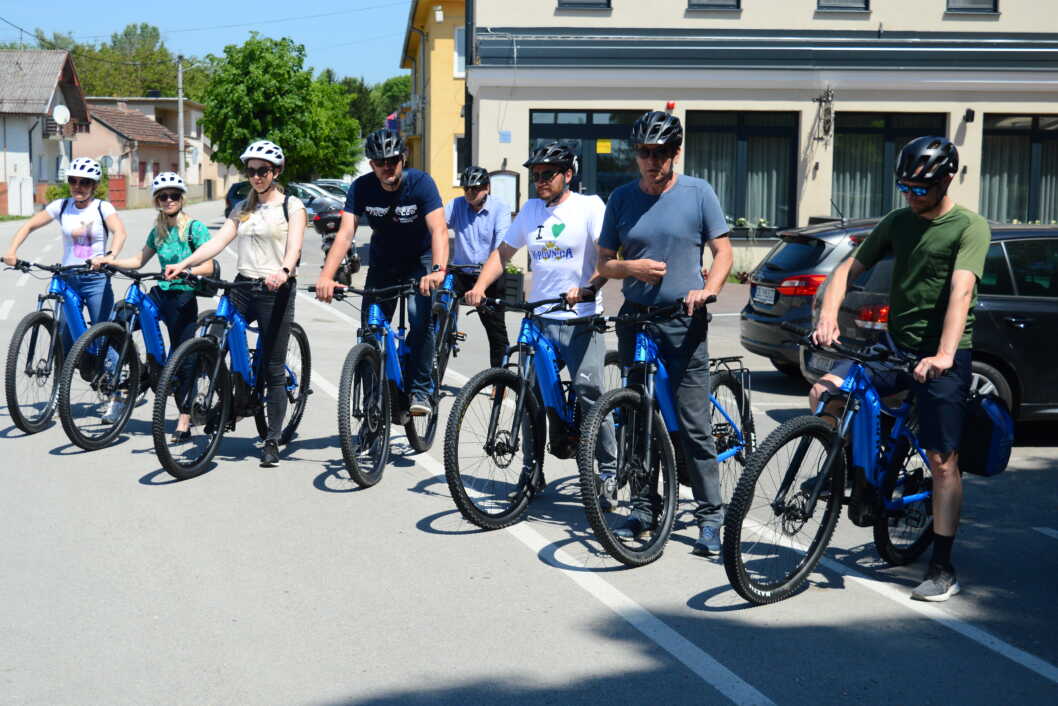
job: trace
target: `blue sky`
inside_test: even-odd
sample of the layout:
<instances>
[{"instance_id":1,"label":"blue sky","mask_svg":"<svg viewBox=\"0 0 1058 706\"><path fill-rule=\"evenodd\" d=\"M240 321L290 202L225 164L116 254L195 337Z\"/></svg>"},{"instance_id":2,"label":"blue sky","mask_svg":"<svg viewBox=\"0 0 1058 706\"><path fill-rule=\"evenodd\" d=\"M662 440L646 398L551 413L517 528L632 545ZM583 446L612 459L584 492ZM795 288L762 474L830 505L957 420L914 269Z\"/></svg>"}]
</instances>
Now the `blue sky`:
<instances>
[{"instance_id":1,"label":"blue sky","mask_svg":"<svg viewBox=\"0 0 1058 706\"><path fill-rule=\"evenodd\" d=\"M308 65L317 71L330 67L340 76L362 76L371 84L405 72L399 67L400 55L411 0L347 0L340 2L257 0L253 2L226 2L222 0L186 0L163 2L108 0L98 3L51 0L47 3L22 2L0 2L0 16L32 32L35 28L72 34L81 42L100 43L129 24L144 22L160 27L167 48L176 53L198 56L222 53L224 45L241 43L254 30L265 36L291 38L305 46ZM16 41L19 32L0 22L0 41Z\"/></svg>"}]
</instances>

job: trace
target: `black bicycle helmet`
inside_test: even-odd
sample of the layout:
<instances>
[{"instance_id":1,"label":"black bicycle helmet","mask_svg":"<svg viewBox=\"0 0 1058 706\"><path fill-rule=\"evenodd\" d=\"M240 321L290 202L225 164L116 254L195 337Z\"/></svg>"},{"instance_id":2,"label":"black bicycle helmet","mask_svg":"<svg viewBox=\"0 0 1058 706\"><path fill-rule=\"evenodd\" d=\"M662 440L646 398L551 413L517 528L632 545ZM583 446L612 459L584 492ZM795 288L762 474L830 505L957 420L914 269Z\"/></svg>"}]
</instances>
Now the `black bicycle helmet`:
<instances>
[{"instance_id":1,"label":"black bicycle helmet","mask_svg":"<svg viewBox=\"0 0 1058 706\"><path fill-rule=\"evenodd\" d=\"M487 185L491 182L488 173L485 169L479 166L469 166L462 171L459 178L459 184L461 188L482 187Z\"/></svg>"},{"instance_id":2,"label":"black bicycle helmet","mask_svg":"<svg viewBox=\"0 0 1058 706\"><path fill-rule=\"evenodd\" d=\"M672 145L679 148L682 144L683 136L683 128L678 117L662 111L649 111L643 115L634 123L631 134L631 141L633 145Z\"/></svg>"},{"instance_id":3,"label":"black bicycle helmet","mask_svg":"<svg viewBox=\"0 0 1058 706\"><path fill-rule=\"evenodd\" d=\"M405 146L399 134L384 128L371 133L365 141L365 155L372 160L382 160L392 157L402 156L406 150Z\"/></svg>"},{"instance_id":4,"label":"black bicycle helmet","mask_svg":"<svg viewBox=\"0 0 1058 706\"><path fill-rule=\"evenodd\" d=\"M895 172L897 179L930 183L937 182L946 175L958 173L959 158L957 149L953 143L945 137L935 136L925 136L914 139L903 147L897 161Z\"/></svg>"},{"instance_id":5,"label":"black bicycle helmet","mask_svg":"<svg viewBox=\"0 0 1058 706\"><path fill-rule=\"evenodd\" d=\"M532 150L527 161L523 163L524 167L529 168L535 165L549 164L572 169L576 172L577 158L574 152L567 146L561 143L553 142Z\"/></svg>"}]
</instances>

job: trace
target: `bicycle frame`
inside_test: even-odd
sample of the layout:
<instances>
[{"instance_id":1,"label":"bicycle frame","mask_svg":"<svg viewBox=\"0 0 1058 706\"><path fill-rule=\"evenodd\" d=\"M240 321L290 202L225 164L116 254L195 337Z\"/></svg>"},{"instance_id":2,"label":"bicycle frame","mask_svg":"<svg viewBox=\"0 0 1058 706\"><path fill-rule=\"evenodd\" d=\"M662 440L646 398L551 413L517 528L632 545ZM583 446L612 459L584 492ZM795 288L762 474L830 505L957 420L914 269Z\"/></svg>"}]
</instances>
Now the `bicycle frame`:
<instances>
[{"instance_id":1,"label":"bicycle frame","mask_svg":"<svg viewBox=\"0 0 1058 706\"><path fill-rule=\"evenodd\" d=\"M406 298L402 295L399 299L400 316L398 330L394 331L379 305L373 301L368 307L367 332L358 336L358 342L363 342L369 338L373 340L378 347L382 358L382 365L386 379L394 384L401 393L405 392L404 368L403 359L410 353L406 342Z\"/></svg>"},{"instance_id":2,"label":"bicycle frame","mask_svg":"<svg viewBox=\"0 0 1058 706\"><path fill-rule=\"evenodd\" d=\"M159 312L156 304L150 297L145 295L138 281L133 281L126 293L124 301L133 308L133 314L127 324L127 328L130 332L134 330L138 321L144 339L146 351L160 366L164 365L167 355L163 336L161 332ZM125 351L121 351L123 359Z\"/></svg>"},{"instance_id":3,"label":"bicycle frame","mask_svg":"<svg viewBox=\"0 0 1058 706\"><path fill-rule=\"evenodd\" d=\"M77 340L88 328L83 312L83 298L56 272L51 278L46 295L38 295L37 311L50 311L55 322L55 328L46 360L44 375L50 375L52 371L51 367L55 354L55 346L61 345L61 328L65 326L72 342ZM38 332L35 328L30 338L27 360L27 366L31 365L36 358L35 353ZM47 301L54 301L58 304L52 308L46 305ZM28 367L25 374L32 375L34 371Z\"/></svg>"}]
</instances>

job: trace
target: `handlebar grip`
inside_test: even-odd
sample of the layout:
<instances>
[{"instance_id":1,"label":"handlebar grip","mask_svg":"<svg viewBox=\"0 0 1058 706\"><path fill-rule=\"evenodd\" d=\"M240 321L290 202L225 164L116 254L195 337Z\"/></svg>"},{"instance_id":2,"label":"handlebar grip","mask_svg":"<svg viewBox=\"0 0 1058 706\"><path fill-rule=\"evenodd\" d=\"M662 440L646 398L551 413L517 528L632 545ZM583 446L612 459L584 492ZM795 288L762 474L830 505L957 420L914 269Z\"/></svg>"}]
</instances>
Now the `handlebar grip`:
<instances>
[{"instance_id":1,"label":"handlebar grip","mask_svg":"<svg viewBox=\"0 0 1058 706\"><path fill-rule=\"evenodd\" d=\"M718 300L716 295L710 295L706 298L705 303L706 305L714 303Z\"/></svg>"}]
</instances>

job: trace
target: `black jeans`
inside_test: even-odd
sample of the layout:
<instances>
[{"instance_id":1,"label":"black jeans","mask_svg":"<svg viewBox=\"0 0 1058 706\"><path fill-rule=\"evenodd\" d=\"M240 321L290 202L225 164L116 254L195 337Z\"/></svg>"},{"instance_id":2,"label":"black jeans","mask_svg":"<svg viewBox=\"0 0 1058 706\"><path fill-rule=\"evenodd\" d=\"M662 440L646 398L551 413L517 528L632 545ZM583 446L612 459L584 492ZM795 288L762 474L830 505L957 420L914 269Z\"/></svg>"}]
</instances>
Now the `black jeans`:
<instances>
[{"instance_id":1,"label":"black jeans","mask_svg":"<svg viewBox=\"0 0 1058 706\"><path fill-rule=\"evenodd\" d=\"M489 346L490 367L499 367L509 344L509 340L504 312L483 307L478 310L478 315L485 330ZM474 286L477 277L464 273L454 273L456 296L461 297ZM490 298L502 298L501 280L499 279L486 289L486 295Z\"/></svg>"},{"instance_id":2,"label":"black jeans","mask_svg":"<svg viewBox=\"0 0 1058 706\"><path fill-rule=\"evenodd\" d=\"M285 365L291 325L293 321L296 295L296 279L290 279L274 292L265 290L235 289L229 290L228 296L232 303L249 324L256 321L259 329L256 384L257 395L265 399L268 424L266 440L279 442L288 402L285 387L286 382ZM245 281L250 279L238 274L235 281Z\"/></svg>"},{"instance_id":3,"label":"black jeans","mask_svg":"<svg viewBox=\"0 0 1058 706\"><path fill-rule=\"evenodd\" d=\"M169 338L169 357L183 343L195 335L195 325L198 314L197 300L193 291L174 289L165 290L156 286L147 294L158 310L158 319L165 324ZM186 404L192 381L193 357L187 357L181 369L176 397L182 412L187 412ZM117 323L124 323L125 309L114 318ZM138 319L134 330L140 328L140 320Z\"/></svg>"},{"instance_id":4,"label":"black jeans","mask_svg":"<svg viewBox=\"0 0 1058 706\"><path fill-rule=\"evenodd\" d=\"M694 515L697 524L719 524L723 518L723 500L721 496L717 455L711 429L710 370L707 343L707 314L703 308L692 317L683 315L653 324L653 335L669 376L681 429L678 435L683 449L694 499L699 503ZM619 351L623 365L630 365L634 352L635 328L627 325L617 327ZM633 500L634 506L649 518L650 497ZM619 313L638 313L643 308L627 300Z\"/></svg>"}]
</instances>

